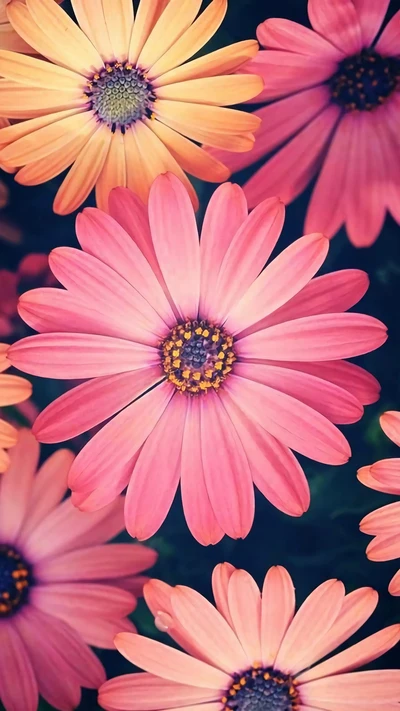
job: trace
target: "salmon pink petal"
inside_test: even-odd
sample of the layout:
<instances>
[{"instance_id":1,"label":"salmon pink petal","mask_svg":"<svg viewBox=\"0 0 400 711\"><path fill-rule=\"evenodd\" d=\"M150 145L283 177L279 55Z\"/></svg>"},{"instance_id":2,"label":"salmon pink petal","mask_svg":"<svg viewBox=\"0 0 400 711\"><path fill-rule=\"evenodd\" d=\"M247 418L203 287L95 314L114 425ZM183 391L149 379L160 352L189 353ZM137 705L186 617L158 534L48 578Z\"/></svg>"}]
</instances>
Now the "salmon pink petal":
<instances>
[{"instance_id":1,"label":"salmon pink petal","mask_svg":"<svg viewBox=\"0 0 400 711\"><path fill-rule=\"evenodd\" d=\"M393 458L393 459L382 460L371 466L366 466L359 469L357 473L357 477L361 483L375 490L390 494L400 494L400 459Z\"/></svg>"},{"instance_id":2,"label":"salmon pink petal","mask_svg":"<svg viewBox=\"0 0 400 711\"><path fill-rule=\"evenodd\" d=\"M320 707L329 711L337 711L339 704L344 704L352 709L358 706L365 709L366 706L379 704L379 708L386 709L385 704L390 702L394 704L398 701L400 690L400 670L379 670L356 672L345 674L339 674L310 682L301 686L302 701L312 706Z\"/></svg>"},{"instance_id":3,"label":"salmon pink petal","mask_svg":"<svg viewBox=\"0 0 400 711\"><path fill-rule=\"evenodd\" d=\"M253 522L254 514L254 493L250 469L245 451L238 437L235 429L221 401L216 393L210 392L206 398L202 398L200 404L200 416L202 457L206 486L214 513L219 524L224 532L234 538L244 538L248 533ZM214 476L217 469L218 477Z\"/></svg>"},{"instance_id":4,"label":"salmon pink petal","mask_svg":"<svg viewBox=\"0 0 400 711\"><path fill-rule=\"evenodd\" d=\"M360 524L360 530L365 533L373 535L378 534L391 535L396 532L396 529L400 529L400 501L398 501L384 506L372 512L363 518Z\"/></svg>"},{"instance_id":5,"label":"salmon pink petal","mask_svg":"<svg viewBox=\"0 0 400 711\"><path fill-rule=\"evenodd\" d=\"M280 566L273 566L268 571L264 581L262 593L261 636L262 662L267 667L275 665L275 661L282 642L293 619L295 611L295 591L292 580L286 569Z\"/></svg>"},{"instance_id":6,"label":"salmon pink petal","mask_svg":"<svg viewBox=\"0 0 400 711\"><path fill-rule=\"evenodd\" d=\"M119 411L161 380L161 374L159 365L134 371L96 378L81 384L63 394L52 403L39 415L34 424L33 431L40 442L60 442L71 438L91 429ZM87 402L91 402L91 408L87 407Z\"/></svg>"},{"instance_id":7,"label":"salmon pink petal","mask_svg":"<svg viewBox=\"0 0 400 711\"><path fill-rule=\"evenodd\" d=\"M229 580L235 570L234 566L228 563L223 563L217 565L214 569L212 575L212 586L215 603L217 609L232 628L233 624L229 608L228 599Z\"/></svg>"},{"instance_id":8,"label":"salmon pink petal","mask_svg":"<svg viewBox=\"0 0 400 711\"><path fill-rule=\"evenodd\" d=\"M376 44L376 50L386 56L396 56L398 52L398 44L400 29L400 11L398 11L391 19L385 27ZM387 0L383 0L385 1L379 5L379 11L383 10L387 3ZM368 0L364 0L365 3Z\"/></svg>"},{"instance_id":9,"label":"salmon pink petal","mask_svg":"<svg viewBox=\"0 0 400 711\"><path fill-rule=\"evenodd\" d=\"M390 0L382 0L382 2L376 3L375 0L353 0L358 16L362 34L363 44L366 47L372 44L384 20L387 10L389 6Z\"/></svg>"},{"instance_id":10,"label":"salmon pink petal","mask_svg":"<svg viewBox=\"0 0 400 711\"><path fill-rule=\"evenodd\" d=\"M27 711L36 711L39 703L37 682L32 664L22 638L14 626L3 622L0 626L0 643L2 651L2 663L0 667L0 699L6 708L15 711L21 706ZM16 690L18 690L18 704L16 704Z\"/></svg>"},{"instance_id":11,"label":"salmon pink petal","mask_svg":"<svg viewBox=\"0 0 400 711\"><path fill-rule=\"evenodd\" d=\"M128 531L132 537L144 540L155 534L165 519L173 501L179 483L182 440L185 423L187 407L187 399L176 395L165 409L143 446L133 470L129 484L125 502L125 520ZM160 476L160 468L164 469L162 487L159 486ZM166 468L164 462L169 462Z\"/></svg>"},{"instance_id":12,"label":"salmon pink petal","mask_svg":"<svg viewBox=\"0 0 400 711\"><path fill-rule=\"evenodd\" d=\"M13 345L8 352L8 357L12 364L21 369L32 374L51 378L72 379L88 378L114 374L131 371L155 364L159 361L159 353L155 348L134 342L108 336L73 333L52 333L27 337Z\"/></svg>"},{"instance_id":13,"label":"salmon pink petal","mask_svg":"<svg viewBox=\"0 0 400 711\"><path fill-rule=\"evenodd\" d=\"M267 20L259 25L257 29L257 37L261 45L269 49L279 49L306 55L312 55L318 57L318 61L322 57L340 62L343 57L342 52L335 47L322 36L303 26L290 20L281 18L272 18Z\"/></svg>"},{"instance_id":14,"label":"salmon pink petal","mask_svg":"<svg viewBox=\"0 0 400 711\"><path fill-rule=\"evenodd\" d=\"M309 0L308 5L308 13L313 29L346 54L350 55L355 54L361 50L363 46L360 25L355 6L352 0L336 0L334 5L328 0Z\"/></svg>"},{"instance_id":15,"label":"salmon pink petal","mask_svg":"<svg viewBox=\"0 0 400 711\"><path fill-rule=\"evenodd\" d=\"M168 709L190 704L201 704L202 708L206 709L205 703L214 700L219 693L212 689L205 689L169 681L147 673L128 674L111 679L104 683L99 690L99 704L106 709L117 709L121 711L156 711L161 708Z\"/></svg>"},{"instance_id":16,"label":"salmon pink petal","mask_svg":"<svg viewBox=\"0 0 400 711\"><path fill-rule=\"evenodd\" d=\"M396 444L400 447L400 412L396 411L386 411L380 418L380 424L382 429L387 436Z\"/></svg>"},{"instance_id":17,"label":"salmon pink petal","mask_svg":"<svg viewBox=\"0 0 400 711\"><path fill-rule=\"evenodd\" d=\"M273 436L287 446L310 458L323 463L334 464L342 464L346 462L351 454L348 442L336 427L327 419L308 406L288 395L261 384L232 375L225 386L234 401L250 419L265 429Z\"/></svg>"},{"instance_id":18,"label":"salmon pink petal","mask_svg":"<svg viewBox=\"0 0 400 711\"><path fill-rule=\"evenodd\" d=\"M400 569L393 577L389 585L389 593L394 596L400 596Z\"/></svg>"},{"instance_id":19,"label":"salmon pink petal","mask_svg":"<svg viewBox=\"0 0 400 711\"><path fill-rule=\"evenodd\" d=\"M296 614L287 631L278 652L274 666L285 673L295 674L308 666L313 654L313 649L324 637L331 627L342 607L344 596L344 585L338 580L328 580L317 588L309 595ZM311 641L309 636L311 632L312 636Z\"/></svg>"},{"instance_id":20,"label":"salmon pink petal","mask_svg":"<svg viewBox=\"0 0 400 711\"><path fill-rule=\"evenodd\" d=\"M114 640L117 633L123 632L136 633L137 630L134 624L127 618L100 618L96 616L91 617L84 613L79 613L75 611L70 611L65 615L65 619L71 627L79 633L87 644L102 649L106 649L115 650Z\"/></svg>"},{"instance_id":21,"label":"salmon pink petal","mask_svg":"<svg viewBox=\"0 0 400 711\"><path fill-rule=\"evenodd\" d=\"M254 665L261 662L262 658L261 649L261 595L258 587L252 576L244 570L235 570L230 578L228 589L228 602L234 630L244 650L251 665Z\"/></svg>"},{"instance_id":22,"label":"salmon pink petal","mask_svg":"<svg viewBox=\"0 0 400 711\"><path fill-rule=\"evenodd\" d=\"M368 546L366 552L368 559L374 561L378 562L390 560L400 557L400 542L398 532L398 526L393 529L383 533L378 534Z\"/></svg>"},{"instance_id":23,"label":"salmon pink petal","mask_svg":"<svg viewBox=\"0 0 400 711\"><path fill-rule=\"evenodd\" d=\"M157 177L150 192L149 201L149 216L154 246L160 267L172 297L183 319L196 318L198 310L200 289L200 254L198 233L194 213L187 192L178 178L170 174ZM177 244L178 238L179 257L171 262L171 254L176 254ZM168 220L165 220L165 214L169 214Z\"/></svg>"},{"instance_id":24,"label":"salmon pink petal","mask_svg":"<svg viewBox=\"0 0 400 711\"><path fill-rule=\"evenodd\" d=\"M19 431L17 444L9 452L9 466L6 472L0 476L0 535L3 541L12 542L17 539L28 510L34 477L39 458L39 445L29 430L23 429Z\"/></svg>"},{"instance_id":25,"label":"salmon pink petal","mask_svg":"<svg viewBox=\"0 0 400 711\"><path fill-rule=\"evenodd\" d=\"M96 512L102 509L118 499L119 495L128 485L133 468L138 455L137 453L125 466L113 469L109 477L104 477L104 486L99 486L83 490L78 492L74 491L71 492L71 501L74 506L82 512Z\"/></svg>"},{"instance_id":26,"label":"salmon pink petal","mask_svg":"<svg viewBox=\"0 0 400 711\"><path fill-rule=\"evenodd\" d=\"M135 599L128 591L109 585L104 585L93 582L88 583L76 582L71 583L63 582L61 583L49 583L45 585L37 585L32 592L32 601L35 606L50 614L63 619L68 623L68 616L75 612L85 614L89 616L98 615L98 617L121 618L131 613L135 607Z\"/></svg>"},{"instance_id":27,"label":"salmon pink petal","mask_svg":"<svg viewBox=\"0 0 400 711\"><path fill-rule=\"evenodd\" d=\"M124 633L116 635L115 645L119 652L134 664L156 675L168 680L187 684L195 687L220 690L229 687L231 682L231 677L225 673L180 651L139 635L132 635Z\"/></svg>"},{"instance_id":28,"label":"salmon pink petal","mask_svg":"<svg viewBox=\"0 0 400 711\"><path fill-rule=\"evenodd\" d=\"M234 335L261 320L285 304L301 290L312 278L322 265L327 255L329 247L329 242L322 234L316 233L297 240L287 248L267 266L247 290L239 302L233 306L228 315L225 325L228 331Z\"/></svg>"},{"instance_id":29,"label":"salmon pink petal","mask_svg":"<svg viewBox=\"0 0 400 711\"><path fill-rule=\"evenodd\" d=\"M97 581L103 579L113 578L115 585L119 577L135 572L135 565L142 569L142 559L149 560L148 551L143 555L140 551L141 546L132 547L132 544L115 543L111 545L98 545L65 552L59 551L61 555L47 557L37 562L35 566L39 583L61 583L75 581ZM76 536L74 541L70 540L70 547L76 546ZM40 605L40 594L37 601ZM90 514L82 514L85 518ZM153 551L153 561L155 556Z\"/></svg>"}]
</instances>

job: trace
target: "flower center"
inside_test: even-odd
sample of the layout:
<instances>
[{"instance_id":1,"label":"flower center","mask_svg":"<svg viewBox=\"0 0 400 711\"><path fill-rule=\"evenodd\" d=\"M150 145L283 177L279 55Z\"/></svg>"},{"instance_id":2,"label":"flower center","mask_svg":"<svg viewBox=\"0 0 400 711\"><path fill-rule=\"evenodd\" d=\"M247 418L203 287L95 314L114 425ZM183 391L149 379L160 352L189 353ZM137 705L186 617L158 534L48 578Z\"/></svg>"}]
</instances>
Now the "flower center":
<instances>
[{"instance_id":1,"label":"flower center","mask_svg":"<svg viewBox=\"0 0 400 711\"><path fill-rule=\"evenodd\" d=\"M234 676L234 682L222 699L223 711L296 711L299 707L299 696L292 678L270 668L253 668L243 674Z\"/></svg>"},{"instance_id":2,"label":"flower center","mask_svg":"<svg viewBox=\"0 0 400 711\"><path fill-rule=\"evenodd\" d=\"M380 105L396 90L400 81L400 59L393 57L383 57L373 50L364 48L359 54L344 59L339 65L338 71L334 74L330 81L330 87L333 100L348 111L361 110L371 110Z\"/></svg>"},{"instance_id":3,"label":"flower center","mask_svg":"<svg viewBox=\"0 0 400 711\"><path fill-rule=\"evenodd\" d=\"M232 369L232 365L236 359L233 349L233 338L222 329L203 320L192 320L174 327L166 339L161 345L162 361L163 367L169 381L173 383L178 390L192 394L198 394L211 388L218 389Z\"/></svg>"},{"instance_id":4,"label":"flower center","mask_svg":"<svg viewBox=\"0 0 400 711\"><path fill-rule=\"evenodd\" d=\"M90 107L98 118L109 126L114 133L118 127L124 134L127 127L146 116L151 117L152 113L152 103L156 98L151 85L146 79L143 71L126 62L122 63L116 62L112 64L106 64L105 68L99 73L94 74L92 78L87 84L86 94L90 101Z\"/></svg>"},{"instance_id":5,"label":"flower center","mask_svg":"<svg viewBox=\"0 0 400 711\"><path fill-rule=\"evenodd\" d=\"M13 614L26 602L29 588L33 581L31 567L26 563L17 550L6 544L0 544L0 620Z\"/></svg>"}]
</instances>

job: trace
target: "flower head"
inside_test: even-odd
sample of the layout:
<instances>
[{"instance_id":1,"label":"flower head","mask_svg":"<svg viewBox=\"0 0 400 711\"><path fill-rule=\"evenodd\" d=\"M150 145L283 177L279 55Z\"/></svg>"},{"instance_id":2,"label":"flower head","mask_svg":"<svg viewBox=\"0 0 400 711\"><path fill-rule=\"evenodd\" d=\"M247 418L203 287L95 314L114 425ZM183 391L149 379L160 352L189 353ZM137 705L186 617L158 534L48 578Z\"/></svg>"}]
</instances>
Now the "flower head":
<instances>
[{"instance_id":1,"label":"flower head","mask_svg":"<svg viewBox=\"0 0 400 711\"><path fill-rule=\"evenodd\" d=\"M25 379L15 375L5 374L5 371L10 367L10 363L7 357L8 344L0 343L0 408L5 407L23 402L30 397L32 390L31 384ZM17 438L17 431L13 426L4 420L0 418L0 473L3 473L9 465L9 455L5 450L15 445Z\"/></svg>"},{"instance_id":2,"label":"flower head","mask_svg":"<svg viewBox=\"0 0 400 711\"><path fill-rule=\"evenodd\" d=\"M370 560L377 561L385 561L400 558L400 501L383 506L364 517L360 524L361 531L375 537L367 547L367 555ZM366 486L381 492L389 494L400 494L400 458L392 458L379 461L370 466L365 466L359 469L357 475L359 480ZM388 411L381 416L380 423L383 431L396 445L400 446L400 412ZM400 596L400 569L390 582L389 591L392 595Z\"/></svg>"},{"instance_id":3,"label":"flower head","mask_svg":"<svg viewBox=\"0 0 400 711\"><path fill-rule=\"evenodd\" d=\"M346 595L344 586L339 580L328 580L314 590L295 614L295 591L289 573L280 566L269 568L261 593L254 579L246 572L226 563L215 567L212 580L216 608L194 590L183 586L171 587L155 579L145 586L145 598L159 628L166 632L185 650L186 654L160 642L127 633L118 634L115 641L116 648L131 662L146 671L109 680L99 689L99 704L108 711L150 711L167 708L189 708L193 711L329 711L345 708L351 711L369 707L389 711L395 708L400 696L400 670L354 671L380 657L400 640L400 625L390 626L322 662L318 663L360 629L373 612L378 602L378 594L372 588L362 588Z\"/></svg>"},{"instance_id":4,"label":"flower head","mask_svg":"<svg viewBox=\"0 0 400 711\"><path fill-rule=\"evenodd\" d=\"M241 157L212 149L210 153L224 162L234 172L258 161L275 149L280 148L248 181L244 188L250 207L270 195L278 195L288 204L301 193L314 176L318 177L308 208L305 231L320 230L331 238L344 224L352 244L359 247L371 245L379 235L387 209L400 224L400 145L398 139L398 126L400 115L400 47L398 36L400 21L400 10L390 21L376 40L391 0L308 0L308 12L312 30L287 19L268 19L258 27L257 36L264 49L246 66L245 71L259 73L265 80L265 89L254 101L269 104L254 113L263 120L253 150Z\"/></svg>"},{"instance_id":5,"label":"flower head","mask_svg":"<svg viewBox=\"0 0 400 711\"><path fill-rule=\"evenodd\" d=\"M153 178L167 170L173 172L183 181L195 206L198 198L184 171L204 180L220 182L229 177L229 170L192 141L235 151L248 151L254 143L253 133L261 121L256 116L225 107L253 97L262 89L260 76L232 73L257 52L257 41L243 41L188 62L216 32L226 13L227 0L213 0L196 20L203 0L141 0L135 18L132 0L96 0L88 7L84 0L71 0L80 28L51 0L30 0L27 6L17 3L9 8L8 17L19 34L49 61L28 57L0 50L0 72L7 80L0 84L0 104L3 115L30 120L0 131L1 160L10 168L20 168L15 179L25 185L43 183L74 164L56 195L54 210L62 215L78 208L95 185L97 204L106 210L109 191L116 186L128 186L146 201Z\"/></svg>"},{"instance_id":6,"label":"flower head","mask_svg":"<svg viewBox=\"0 0 400 711\"><path fill-rule=\"evenodd\" d=\"M101 663L88 646L111 648L115 633L121 630L136 631L127 616L134 608L144 580L136 575L153 564L156 556L154 551L141 545L123 544L104 545L123 529L122 500L118 499L99 513L81 514L65 496L67 485L67 474L74 457L69 450L60 450L51 455L35 474L39 456L39 445L29 430L20 430L18 442L10 454L11 463L0 484L0 642L2 661L0 672L0 699L6 710L20 708L37 711L39 693L54 707L61 711L76 708L80 700L80 687L98 688L106 676Z\"/></svg>"},{"instance_id":7,"label":"flower head","mask_svg":"<svg viewBox=\"0 0 400 711\"><path fill-rule=\"evenodd\" d=\"M51 378L90 379L52 403L37 419L33 430L40 441L52 442L66 440L112 417L81 451L70 470L69 482L76 504L87 511L102 506L128 486L125 509L126 524L131 535L144 539L155 533L163 521L181 481L183 504L191 532L203 543L218 542L224 533L236 537L247 536L254 514L253 482L276 507L297 517L309 506L309 490L305 476L291 449L320 462L342 465L350 455L349 445L334 423L351 423L362 417L363 405L377 400L380 386L368 373L342 359L372 350L386 341L385 325L369 316L344 312L361 298L368 287L368 276L355 269L312 278L326 258L329 242L320 233L297 239L262 271L278 239L284 220L284 204L272 197L248 215L243 191L229 183L217 189L206 212L200 244L193 209L182 183L171 174L159 176L151 189L148 209L127 189L118 188L110 195L110 215L89 207L77 218L77 234L83 251L61 247L50 253L50 269L66 289L37 289L22 295L18 312L29 325L42 333L14 344L8 353L12 363L27 372Z\"/></svg>"}]
</instances>

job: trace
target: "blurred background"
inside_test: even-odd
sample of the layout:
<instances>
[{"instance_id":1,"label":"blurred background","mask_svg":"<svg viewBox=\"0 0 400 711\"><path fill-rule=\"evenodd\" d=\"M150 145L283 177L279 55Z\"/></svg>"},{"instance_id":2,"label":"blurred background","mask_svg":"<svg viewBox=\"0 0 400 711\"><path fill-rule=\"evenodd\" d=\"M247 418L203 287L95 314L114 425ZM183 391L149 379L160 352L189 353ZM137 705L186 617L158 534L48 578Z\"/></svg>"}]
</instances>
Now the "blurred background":
<instances>
[{"instance_id":1,"label":"blurred background","mask_svg":"<svg viewBox=\"0 0 400 711\"><path fill-rule=\"evenodd\" d=\"M378 240L371 248L359 250L352 247L343 230L334 238L323 272L347 268L360 268L368 273L371 283L369 291L357 308L384 321L389 329L389 340L381 349L356 361L376 376L383 387L380 402L367 408L362 422L342 428L351 445L353 456L347 465L335 468L317 464L299 457L310 482L313 499L309 511L300 519L293 519L277 511L260 495L256 495L256 518L250 535L243 541L224 540L214 547L203 548L191 537L184 520L179 495L158 535L147 543L159 551L159 560L152 573L166 582L191 586L209 598L211 594L210 578L214 565L223 561L245 568L261 583L268 567L275 564L285 565L293 576L299 603L318 584L331 577L342 579L348 592L360 586L373 586L380 593L380 603L373 617L355 638L360 638L400 619L398 598L392 598L387 591L388 582L397 569L399 562L371 563L365 557L365 549L370 539L359 531L359 522L365 514L396 499L363 487L355 478L358 467L386 457L400 456L397 449L380 430L378 416L387 409L400 409L399 375L400 371L400 228L389 216ZM52 248L62 245L78 246L74 229L75 215L60 217L52 213L52 203L62 175L44 185L30 188L17 185L11 176L0 173L0 205L9 202L0 212L0 329L10 319L2 312L5 287L9 295L9 276L4 270L16 272L23 259L18 279L17 290L46 283L47 275L42 259L24 260L31 253L48 254ZM243 39L253 38L258 24L268 17L285 17L307 25L306 0L230 0L225 23L203 53ZM306 206L311 192L310 188L288 207L283 234L278 244L277 253L302 234ZM67 384L59 381L33 379L35 404L40 410L64 390ZM169 638L156 629L142 600L132 617L140 633L165 641ZM98 651L109 677L132 671L132 666L116 652ZM201 203L198 219L201 224L205 208L215 186L194 181ZM0 339L11 341L29 332L22 322L14 319L7 338L4 329ZM84 691L80 710L97 709L96 693ZM396 666L396 652L391 652L373 664L373 668ZM234 181L241 185L255 170L255 166L234 176ZM26 425L24 414L8 408L9 414ZM77 451L85 443L84 435L70 444ZM388 18L399 8L397 1L392 0ZM42 446L42 453L45 458L54 448ZM160 487L162 487L162 469L168 462L160 462ZM41 710L51 708L41 701ZM93 196L85 204L94 205ZM131 540L125 533L121 540Z\"/></svg>"}]
</instances>

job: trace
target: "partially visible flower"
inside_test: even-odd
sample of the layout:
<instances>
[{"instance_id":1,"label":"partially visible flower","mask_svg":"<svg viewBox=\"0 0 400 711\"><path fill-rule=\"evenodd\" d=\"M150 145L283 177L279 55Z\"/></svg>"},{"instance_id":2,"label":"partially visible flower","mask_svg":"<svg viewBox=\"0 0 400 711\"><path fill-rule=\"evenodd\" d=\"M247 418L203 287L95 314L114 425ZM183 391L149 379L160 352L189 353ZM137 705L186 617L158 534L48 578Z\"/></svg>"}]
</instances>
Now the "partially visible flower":
<instances>
[{"instance_id":1,"label":"partially visible flower","mask_svg":"<svg viewBox=\"0 0 400 711\"><path fill-rule=\"evenodd\" d=\"M37 289L22 295L18 309L23 320L42 333L13 344L8 355L15 366L34 375L64 379L89 379L53 402L37 419L33 430L40 441L53 442L67 440L111 418L80 452L71 469L69 483L76 505L90 511L108 503L127 486L125 521L130 534L143 540L154 534L165 519L180 482L186 519L194 536L203 544L216 543L225 533L235 538L247 536L254 517L254 483L278 509L298 517L309 507L310 494L306 477L291 449L326 464L344 464L350 456L349 444L336 425L359 421L365 405L379 399L379 383L365 371L343 359L371 351L386 342L386 328L380 321L363 314L345 312L361 299L368 287L368 275L358 270L346 270L314 278L327 256L329 241L318 232L295 241L263 270L278 240L284 220L284 206L277 198L268 199L249 215L242 189L227 183L216 190L205 215L200 244L193 208L183 185L175 175L160 175L151 187L148 209L129 191L119 187L110 195L111 216L91 207L77 218L77 235L83 251L59 247L49 255L50 268L65 289Z\"/></svg>"},{"instance_id":2,"label":"partially visible flower","mask_svg":"<svg viewBox=\"0 0 400 711\"><path fill-rule=\"evenodd\" d=\"M370 560L377 561L385 561L400 558L400 501L383 506L364 517L360 524L361 531L374 537L367 548L367 555ZM392 458L379 461L370 466L365 466L359 469L357 474L358 478L364 485L383 493L400 495L400 458ZM400 446L400 412L394 411L387 411L380 418L380 423L383 431L396 445ZM389 591L392 595L400 596L400 569L390 582Z\"/></svg>"},{"instance_id":3,"label":"partially visible flower","mask_svg":"<svg viewBox=\"0 0 400 711\"><path fill-rule=\"evenodd\" d=\"M211 149L211 154L223 161L234 172L260 160L278 147L276 154L262 165L244 187L251 208L270 195L278 195L286 204L296 198L317 173L318 177L308 209L305 225L305 232L319 230L331 238L344 224L351 241L356 247L368 247L375 241L381 231L387 209L400 224L400 146L398 129L400 120L400 10L390 21L376 40L391 0L308 0L308 13L313 30L286 19L268 19L258 26L257 36L264 48L243 70L258 73L265 79L265 90L253 101L268 104L254 113L262 120L253 150L242 157Z\"/></svg>"},{"instance_id":4,"label":"partially visible flower","mask_svg":"<svg viewBox=\"0 0 400 711\"><path fill-rule=\"evenodd\" d=\"M152 549L132 544L104 544L123 530L123 507L121 497L98 513L84 514L73 507L70 499L63 500L67 487L67 475L74 458L69 450L59 450L49 457L36 473L39 456L39 445L29 430L20 430L18 442L10 454L11 465L0 481L0 700L7 711L37 711L39 694L55 708L64 711L76 708L80 703L81 687L97 688L105 679L104 669L89 645L112 649L112 640L118 630L136 631L126 616L134 609L145 579L136 575L155 563L156 554Z\"/></svg>"},{"instance_id":5,"label":"partially visible flower","mask_svg":"<svg viewBox=\"0 0 400 711\"><path fill-rule=\"evenodd\" d=\"M32 390L31 384L24 378L17 376L3 373L11 366L6 356L9 345L0 343L0 408L20 403L26 400L30 397ZM9 464L9 455L5 450L15 445L17 438L17 431L13 426L4 420L0 418L0 473L3 473L7 468Z\"/></svg>"},{"instance_id":6,"label":"partially visible flower","mask_svg":"<svg viewBox=\"0 0 400 711\"><path fill-rule=\"evenodd\" d=\"M343 583L335 579L326 581L312 592L295 614L295 591L289 573L280 566L269 568L261 593L254 579L246 572L226 563L215 567L212 580L216 608L194 590L183 586L171 587L158 580L153 580L145 586L145 599L156 620L156 625L170 636L186 653L151 639L127 633L118 634L115 641L116 648L131 662L146 671L114 678L104 683L99 691L99 704L108 711L148 711L183 708L192 711L356 711L369 708L381 711L395 711L400 697L400 669L356 671L391 649L400 640L400 624L387 627L324 661L319 662L350 638L369 618L377 605L378 595L372 588L361 588L346 595Z\"/></svg>"},{"instance_id":7,"label":"partially visible flower","mask_svg":"<svg viewBox=\"0 0 400 711\"><path fill-rule=\"evenodd\" d=\"M257 52L258 42L251 40L237 43L188 62L212 37L222 22L227 9L227 0L213 0L196 20L203 0L141 0L135 18L132 0L99 0L87 6L84 0L71 0L80 27L52 0L30 0L27 6L18 2L9 8L8 17L19 34L49 61L44 61L0 50L0 72L7 80L0 84L0 115L31 120L0 130L0 145L7 146L1 151L0 158L9 168L20 168L15 179L24 185L35 185L51 179L73 164L55 197L54 210L61 215L77 209L95 185L97 205L107 211L109 191L116 186L128 186L146 202L150 186L156 176L167 171L175 173L186 186L194 205L198 203L196 194L185 172L207 181L220 182L229 177L229 170L205 152L197 142L234 151L248 151L254 144L253 132L261 122L255 115L225 107L251 98L260 92L263 82L258 75L232 73Z\"/></svg>"}]
</instances>

